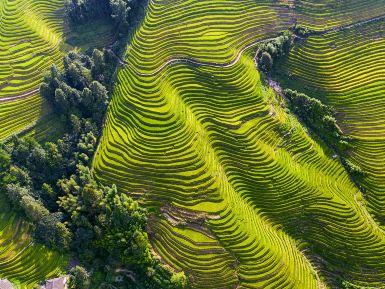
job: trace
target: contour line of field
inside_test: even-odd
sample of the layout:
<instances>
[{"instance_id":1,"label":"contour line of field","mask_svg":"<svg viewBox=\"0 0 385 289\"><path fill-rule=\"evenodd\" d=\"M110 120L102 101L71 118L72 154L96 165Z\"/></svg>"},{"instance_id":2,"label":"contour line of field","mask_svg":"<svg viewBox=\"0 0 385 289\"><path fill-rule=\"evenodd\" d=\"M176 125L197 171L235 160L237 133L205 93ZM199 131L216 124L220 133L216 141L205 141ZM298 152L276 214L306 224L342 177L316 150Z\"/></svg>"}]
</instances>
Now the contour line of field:
<instances>
[{"instance_id":1,"label":"contour line of field","mask_svg":"<svg viewBox=\"0 0 385 289\"><path fill-rule=\"evenodd\" d=\"M10 102L15 101L21 99L27 98L29 96L36 94L41 89L37 88L27 92L25 92L21 94L10 97L8 97L0 98L0 103L3 102Z\"/></svg>"},{"instance_id":2,"label":"contour line of field","mask_svg":"<svg viewBox=\"0 0 385 289\"><path fill-rule=\"evenodd\" d=\"M125 60L123 60L119 57L111 50L108 50L113 53L118 60L121 65L127 66L131 68L137 75L147 77L154 76L160 72L168 66L179 63L188 63L193 64L199 66L207 66L217 68L228 68L233 66L240 60L243 53L247 50L261 43L273 40L277 37L270 37L266 38L260 39L248 45L240 50L234 60L230 62L226 63L207 62L195 60L188 57L172 58L168 60L154 71L150 73L143 73L139 71ZM337 26L320 31L314 32L314 35L322 35L333 32L336 32L357 27L374 22L385 19L385 14L383 15L364 20L354 23L346 25ZM312 34L308 36L312 36Z\"/></svg>"},{"instance_id":3,"label":"contour line of field","mask_svg":"<svg viewBox=\"0 0 385 289\"><path fill-rule=\"evenodd\" d=\"M154 71L150 73L143 73L139 71L128 63L127 61L123 60L118 56L110 49L108 49L118 60L121 65L128 66L134 71L137 75L147 77L154 76L166 68L167 66L179 63L188 63L199 66L207 66L217 68L228 68L234 66L240 60L243 53L247 50L263 42L270 41L275 39L275 37L266 38L260 39L246 46L239 51L236 56L235 59L227 63L206 62L202 61L195 60L191 58L186 57L176 58L172 58L167 61L162 65ZM338 26L327 29L321 31L317 31L315 34L321 35L329 33L335 31L339 31L347 29L351 29L359 26L367 24L384 19L385 19L385 14L383 15L364 20L351 24ZM38 92L39 88L34 89L34 90L10 97L0 98L0 103L5 102L10 102L26 98Z\"/></svg>"}]
</instances>

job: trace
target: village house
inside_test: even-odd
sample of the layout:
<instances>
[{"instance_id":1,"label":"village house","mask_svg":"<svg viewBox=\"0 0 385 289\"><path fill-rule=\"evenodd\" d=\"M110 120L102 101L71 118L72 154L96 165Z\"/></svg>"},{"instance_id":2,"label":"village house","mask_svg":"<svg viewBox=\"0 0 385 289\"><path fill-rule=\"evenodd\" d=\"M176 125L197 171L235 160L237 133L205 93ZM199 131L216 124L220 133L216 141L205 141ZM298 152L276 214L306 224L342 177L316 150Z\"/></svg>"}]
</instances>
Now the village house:
<instances>
[{"instance_id":1,"label":"village house","mask_svg":"<svg viewBox=\"0 0 385 289\"><path fill-rule=\"evenodd\" d=\"M5 279L0 279L0 289L14 289L12 283L9 281Z\"/></svg>"},{"instance_id":2,"label":"village house","mask_svg":"<svg viewBox=\"0 0 385 289\"><path fill-rule=\"evenodd\" d=\"M69 287L67 286L68 280L68 276L64 276L60 277L48 280L44 283L46 284L42 286L41 289L66 289Z\"/></svg>"}]
</instances>

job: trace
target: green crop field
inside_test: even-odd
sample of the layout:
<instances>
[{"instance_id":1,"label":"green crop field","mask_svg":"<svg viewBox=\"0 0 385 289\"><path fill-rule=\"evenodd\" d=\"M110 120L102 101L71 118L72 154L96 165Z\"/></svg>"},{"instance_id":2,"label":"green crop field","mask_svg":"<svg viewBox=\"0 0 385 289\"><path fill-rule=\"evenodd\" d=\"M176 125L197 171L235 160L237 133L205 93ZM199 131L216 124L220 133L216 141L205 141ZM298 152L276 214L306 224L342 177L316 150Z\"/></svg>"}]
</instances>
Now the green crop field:
<instances>
[{"instance_id":1,"label":"green crop field","mask_svg":"<svg viewBox=\"0 0 385 289\"><path fill-rule=\"evenodd\" d=\"M295 17L297 19L297 23L318 31L331 28L338 26L344 26L361 21L371 19L383 15L385 11L384 2L381 0L369 0L365 1L359 0L342 1L326 0L317 0L319 1L311 0L312 1L306 0L296 1L290 0L285 2L289 2Z\"/></svg>"},{"instance_id":2,"label":"green crop field","mask_svg":"<svg viewBox=\"0 0 385 289\"><path fill-rule=\"evenodd\" d=\"M94 170L99 179L107 183L114 182L123 190L143 197L147 205L157 212L149 224L155 251L169 264L190 274L194 288L323 288L335 283L339 276L357 285L380 286L385 279L385 234L365 208L365 198L352 182L340 163L332 158L332 152L312 139L298 122L281 108L279 98L262 84L254 65L252 44L259 40L275 36L291 23L290 7L283 1L275 4L252 1L179 1L177 5L168 1L151 1L145 20L134 36L127 50L126 67L119 72L102 139L94 163ZM297 12L299 17L316 19L329 16L316 14L323 9L304 2ZM360 11L358 4L347 11L346 24L354 22L351 18ZM375 10L381 6L381 1L369 1L368 8ZM339 18L329 23L332 27L345 19ZM298 59L291 62L293 68Z\"/></svg>"},{"instance_id":3,"label":"green crop field","mask_svg":"<svg viewBox=\"0 0 385 289\"><path fill-rule=\"evenodd\" d=\"M385 60L385 1L279 0L150 0L143 20L130 38L125 55L117 74L100 142L92 163L92 174L104 184L116 184L119 190L138 198L151 212L148 229L153 251L163 262L176 270L185 272L193 289L270 288L342 288L341 280L345 280L359 288L385 288ZM58 138L62 132L59 118L37 92L44 74L53 62L59 65L65 52L74 47L81 51L109 44L114 33L107 22L100 21L93 27L81 26L70 33L63 23L63 0L0 0L0 140L5 140L14 134L33 136L42 141ZM304 126L287 107L285 99L266 84L265 77L256 67L255 56L258 45L279 35L296 23L313 30L311 35L297 40L288 56L279 62L277 81L284 87L296 89L333 106L337 112L337 121L344 133L353 138L348 158L366 172L359 188L331 149ZM33 242L30 226L8 208L7 202L0 197L0 278L7 278L20 289L30 289L38 282L64 273L68 258Z\"/></svg>"},{"instance_id":4,"label":"green crop field","mask_svg":"<svg viewBox=\"0 0 385 289\"><path fill-rule=\"evenodd\" d=\"M5 278L9 280L15 285L17 289L31 289L37 283L50 277L54 277L62 273L67 261L66 257L54 252L49 251L44 247L34 243L29 234L29 225L23 222L20 217L10 211L6 204L1 196L0 204L0 279Z\"/></svg>"},{"instance_id":5,"label":"green crop field","mask_svg":"<svg viewBox=\"0 0 385 289\"><path fill-rule=\"evenodd\" d=\"M37 92L42 76L52 63L59 62L63 54L59 49L63 27L62 22L62 1L49 1L19 0L13 1L5 0L0 2L0 140L3 140L15 133L21 132L27 128L32 128L41 116L49 114L51 110L40 97ZM3 199L0 208L0 278L6 278L13 282L20 289L32 288L35 284L49 277L57 275L62 269L65 264L65 259L59 255L33 243L29 234L28 226L21 221L19 217L5 209Z\"/></svg>"},{"instance_id":6,"label":"green crop field","mask_svg":"<svg viewBox=\"0 0 385 289\"><path fill-rule=\"evenodd\" d=\"M0 132L0 139L4 139L14 133L18 133L26 128L34 125L42 115L50 114L50 109L37 93L43 75L52 63L60 63L63 54L61 50L63 29L63 1L59 0L48 1L36 0L19 0L13 1L5 0L0 2L0 119L1 123Z\"/></svg>"},{"instance_id":7,"label":"green crop field","mask_svg":"<svg viewBox=\"0 0 385 289\"><path fill-rule=\"evenodd\" d=\"M367 174L363 183L368 206L382 224L385 219L384 203L385 183L384 175L385 167L385 115L384 111L385 83L385 64L384 60L385 54L385 21L383 20L349 30L311 37L304 42L297 45L286 62L282 64L282 71L293 79L290 83L297 88L308 92L322 98L336 108L339 114L339 121L342 129L354 139L354 148L350 158L353 162L360 165Z\"/></svg>"}]
</instances>

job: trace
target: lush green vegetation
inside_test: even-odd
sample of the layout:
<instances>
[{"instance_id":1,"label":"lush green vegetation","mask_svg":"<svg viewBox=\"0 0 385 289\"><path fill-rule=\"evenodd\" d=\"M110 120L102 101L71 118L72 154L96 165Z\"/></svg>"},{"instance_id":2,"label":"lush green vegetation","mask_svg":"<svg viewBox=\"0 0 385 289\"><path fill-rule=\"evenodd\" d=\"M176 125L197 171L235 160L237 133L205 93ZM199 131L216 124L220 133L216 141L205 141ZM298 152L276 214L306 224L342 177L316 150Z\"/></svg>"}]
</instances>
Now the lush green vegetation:
<instances>
[{"instance_id":1,"label":"lush green vegetation","mask_svg":"<svg viewBox=\"0 0 385 289\"><path fill-rule=\"evenodd\" d=\"M302 91L320 99L335 108L338 113L336 118L339 125L344 134L352 139L352 148L347 159L353 171L359 171L358 167L365 172L365 176L360 182L369 208L377 220L383 223L384 217L383 207L384 181L384 127L383 100L384 90L384 81L379 73L384 67L383 61L385 40L381 28L384 24L384 20L343 31L331 32L321 36L313 35L304 43L298 43L293 49L288 59L278 68L281 72L281 82L286 82L286 86Z\"/></svg>"},{"instance_id":2,"label":"lush green vegetation","mask_svg":"<svg viewBox=\"0 0 385 289\"><path fill-rule=\"evenodd\" d=\"M126 35L136 20L141 19L143 6L146 1L140 0L65 0L65 10L68 21L71 26L76 26L93 22L99 19L109 19L114 23L116 32L121 34Z\"/></svg>"},{"instance_id":3,"label":"lush green vegetation","mask_svg":"<svg viewBox=\"0 0 385 289\"><path fill-rule=\"evenodd\" d=\"M263 71L268 73L273 69L274 63L280 59L280 58L284 57L289 53L292 41L292 37L291 37L290 33L286 32L284 34L276 38L262 43L259 46L255 57L259 68Z\"/></svg>"},{"instance_id":4,"label":"lush green vegetation","mask_svg":"<svg viewBox=\"0 0 385 289\"><path fill-rule=\"evenodd\" d=\"M338 27L384 14L383 1L258 1L250 0L150 1L144 22L139 23L143 1L105 0L65 1L71 41L64 41L61 24L63 2L40 0L7 0L0 3L0 55L5 55L6 64L0 64L0 97L16 96L40 85L43 73L54 62L41 87L44 100L35 91L19 99L0 103L0 139L8 139L0 154L2 193L13 203L1 198L0 208L9 206L31 224L23 225L8 213L0 215L0 277L10 278L18 287L30 289L37 282L59 273L66 258L40 245L27 246L32 240L70 252L81 264L70 271L70 289L107 288L174 288L186 286L185 271L193 288L379 288L385 278L385 235L377 220L382 220L383 197L382 78L377 73L382 70L383 46L382 21L339 31ZM279 72L285 91L291 110L285 109L284 99L263 84L255 64L266 73ZM306 38L296 42L288 55L291 38L284 33L291 26L297 36ZM69 48L65 43L81 47L85 54L70 52L61 63L62 51ZM124 57L129 30L139 25L132 37ZM14 40L32 34L32 45ZM361 188L349 177L362 175ZM8 137L23 130L25 138ZM89 32L90 23L102 25ZM123 277L124 283L114 282L117 276ZM83 32L89 37L90 44L81 37ZM20 12L31 11L27 20ZM367 212L366 201L376 220ZM26 76L18 79L17 71Z\"/></svg>"},{"instance_id":5,"label":"lush green vegetation","mask_svg":"<svg viewBox=\"0 0 385 289\"><path fill-rule=\"evenodd\" d=\"M115 270L130 268L132 278L119 285L125 288L178 288L187 285L184 275L174 274L161 264L152 254L146 231L147 213L130 197L117 191L116 186L108 187L102 186L94 180L88 167L92 159L104 113L108 103L106 87L94 79L101 79L108 82L109 64L103 61L103 53L95 50L92 58L72 52L64 58L64 70L59 72L54 65L41 88L42 95L46 97L67 124L69 132L55 143L49 142L42 146L32 138L19 139L15 137L0 152L2 172L0 181L1 191L5 191L11 203L23 213L34 226L35 240L57 250L69 251L91 270L104 273L103 285L107 286L110 275L114 276ZM90 283L94 282L91 275ZM111 269L106 270L107 264Z\"/></svg>"},{"instance_id":6,"label":"lush green vegetation","mask_svg":"<svg viewBox=\"0 0 385 289\"><path fill-rule=\"evenodd\" d=\"M116 66L116 61L113 56L104 50L103 52L95 49L91 57L77 53L73 51L64 57L64 68L63 72L59 71L56 66L52 66L49 74L45 76L43 83L40 88L41 95L51 103L57 113L62 116L63 121L68 122L72 115L82 118L89 118L98 125L101 125L108 103L108 92L105 85L111 85L112 76Z\"/></svg>"},{"instance_id":7,"label":"lush green vegetation","mask_svg":"<svg viewBox=\"0 0 385 289\"><path fill-rule=\"evenodd\" d=\"M294 288L341 287L342 278L359 285L381 286L385 273L383 260L385 236L363 206L363 197L340 162L326 146L313 140L293 117L282 109L275 94L263 86L253 60L255 52L251 49L239 56L241 49L251 44L279 35L287 24L284 12L278 14L271 3L248 1L183 1L180 6L164 1L152 1L145 19L130 43L126 57L126 67L119 71L103 134L93 165L97 179L106 184L113 183L145 199L146 204L155 214L151 222L152 240L155 249L165 261L174 267L189 271L193 288ZM170 63L173 58L199 61L213 65L201 65L184 61Z\"/></svg>"},{"instance_id":8,"label":"lush green vegetation","mask_svg":"<svg viewBox=\"0 0 385 289\"><path fill-rule=\"evenodd\" d=\"M289 100L291 110L300 117L303 122L322 140L337 153L334 157L340 156L342 163L350 174L358 186L360 181L365 174L359 165L353 163L347 158L348 154L348 149L352 149L352 143L351 145L352 138L344 135L335 118L336 113L333 108L324 104L319 100L308 96L305 94L289 89L285 89L284 92L285 97Z\"/></svg>"},{"instance_id":9,"label":"lush green vegetation","mask_svg":"<svg viewBox=\"0 0 385 289\"><path fill-rule=\"evenodd\" d=\"M343 133L338 125L334 116L336 112L331 107L324 104L319 100L308 96L302 93L288 89L284 90L284 94L289 100L292 111L302 119L318 136L326 141L326 143L339 153L344 153L349 146L349 138L343 135Z\"/></svg>"}]
</instances>

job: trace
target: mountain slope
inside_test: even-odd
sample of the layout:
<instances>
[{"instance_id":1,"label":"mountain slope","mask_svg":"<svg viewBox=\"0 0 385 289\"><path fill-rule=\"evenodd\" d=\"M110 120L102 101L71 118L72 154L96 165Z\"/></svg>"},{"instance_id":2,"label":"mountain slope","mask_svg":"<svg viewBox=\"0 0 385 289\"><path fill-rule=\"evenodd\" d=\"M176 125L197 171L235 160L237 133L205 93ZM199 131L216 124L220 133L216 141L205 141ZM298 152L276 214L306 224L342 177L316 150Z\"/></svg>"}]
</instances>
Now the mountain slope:
<instances>
[{"instance_id":1,"label":"mountain slope","mask_svg":"<svg viewBox=\"0 0 385 289\"><path fill-rule=\"evenodd\" d=\"M146 203L155 213L150 222L151 235L155 250L167 263L190 274L194 288L319 288L338 283L339 277L361 285L379 285L385 278L385 264L382 258L385 252L385 234L372 219L361 202L362 196L338 161L332 159L332 152L312 139L296 120L282 109L279 98L263 86L253 60L255 43L276 35L290 25L290 16L285 14L286 5L249 1L180 1L176 5L167 1L151 1L145 20L134 36L127 52L126 67L119 72L102 139L94 161L94 172L101 181L108 183L115 182L121 190L143 197Z\"/></svg>"},{"instance_id":2,"label":"mountain slope","mask_svg":"<svg viewBox=\"0 0 385 289\"><path fill-rule=\"evenodd\" d=\"M360 165L367 174L362 182L368 205L378 220L383 224L384 220L384 198L385 188L384 175L385 165L384 144L385 136L384 132L385 124L384 104L385 82L384 72L385 68L384 56L385 46L385 36L384 32L385 20L363 25L353 29L330 33L320 36L313 36L296 46L290 55L288 60L282 64L281 70L293 80L289 84L298 89L320 98L334 106L337 110L339 123L344 132L353 138L353 147L350 158L353 163Z\"/></svg>"}]
</instances>

